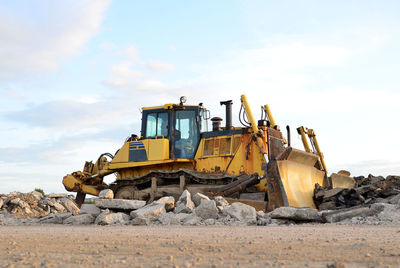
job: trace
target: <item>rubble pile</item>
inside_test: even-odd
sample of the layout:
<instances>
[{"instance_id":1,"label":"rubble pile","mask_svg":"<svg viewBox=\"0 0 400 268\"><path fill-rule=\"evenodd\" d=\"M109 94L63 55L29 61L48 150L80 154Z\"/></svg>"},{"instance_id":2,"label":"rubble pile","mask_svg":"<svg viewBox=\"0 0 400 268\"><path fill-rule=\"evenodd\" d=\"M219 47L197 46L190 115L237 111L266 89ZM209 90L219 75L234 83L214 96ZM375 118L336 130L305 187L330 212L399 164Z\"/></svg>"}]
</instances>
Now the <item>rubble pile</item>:
<instances>
[{"instance_id":1,"label":"rubble pile","mask_svg":"<svg viewBox=\"0 0 400 268\"><path fill-rule=\"evenodd\" d=\"M400 176L389 176L385 178L381 176L376 177L370 174L368 177L355 177L357 183L357 187L350 189L335 188L333 189L326 189L318 185L316 187L314 191L314 201L319 210L334 210L353 207L356 206L364 206L376 203L387 203L396 204L398 200L398 196L400 193Z\"/></svg>"},{"instance_id":2,"label":"rubble pile","mask_svg":"<svg viewBox=\"0 0 400 268\"><path fill-rule=\"evenodd\" d=\"M386 178L370 176L366 177L356 177L357 185L354 189L325 189L317 185L314 194L314 199L318 209L308 208L280 207L271 212L256 211L254 207L238 202L231 204L221 196L216 196L213 200L200 193L193 194L186 190L182 194L177 200L171 196L165 196L148 204L141 200L131 200L115 199L112 191L108 189L102 191L98 198L94 199L94 204L85 204L79 209L73 200L73 196L65 194L56 194L44 195L38 192L33 192L26 194L16 192L6 195L0 195L0 225L43 224L58 224L81 225L95 224L100 225L227 225L231 226L240 225L260 225L265 226L282 225L331 223L348 224L381 224L400 225L400 177L392 176Z\"/></svg>"},{"instance_id":3,"label":"rubble pile","mask_svg":"<svg viewBox=\"0 0 400 268\"><path fill-rule=\"evenodd\" d=\"M52 214L66 212L76 215L79 213L79 209L73 200L75 198L66 194L53 194L45 195L36 191L28 193L13 192L9 194L0 194L0 212L1 210L0 224L1 225L3 221L1 219L5 219L5 215L9 214L13 215L14 220L18 220L18 218L31 219L40 218Z\"/></svg>"}]
</instances>

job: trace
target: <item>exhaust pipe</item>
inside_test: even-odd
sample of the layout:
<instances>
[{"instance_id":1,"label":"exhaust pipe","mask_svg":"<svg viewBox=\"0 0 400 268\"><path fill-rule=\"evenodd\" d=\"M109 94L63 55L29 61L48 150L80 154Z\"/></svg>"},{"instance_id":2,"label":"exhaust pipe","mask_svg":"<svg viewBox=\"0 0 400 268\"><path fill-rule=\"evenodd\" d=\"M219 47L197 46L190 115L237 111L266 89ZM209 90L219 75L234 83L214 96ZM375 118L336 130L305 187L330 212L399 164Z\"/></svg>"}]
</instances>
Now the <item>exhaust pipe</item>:
<instances>
[{"instance_id":1,"label":"exhaust pipe","mask_svg":"<svg viewBox=\"0 0 400 268\"><path fill-rule=\"evenodd\" d=\"M229 101L222 101L221 100L220 105L225 105L226 109L226 125L225 129L227 130L231 130L233 128L232 125L232 100L227 100Z\"/></svg>"}]
</instances>

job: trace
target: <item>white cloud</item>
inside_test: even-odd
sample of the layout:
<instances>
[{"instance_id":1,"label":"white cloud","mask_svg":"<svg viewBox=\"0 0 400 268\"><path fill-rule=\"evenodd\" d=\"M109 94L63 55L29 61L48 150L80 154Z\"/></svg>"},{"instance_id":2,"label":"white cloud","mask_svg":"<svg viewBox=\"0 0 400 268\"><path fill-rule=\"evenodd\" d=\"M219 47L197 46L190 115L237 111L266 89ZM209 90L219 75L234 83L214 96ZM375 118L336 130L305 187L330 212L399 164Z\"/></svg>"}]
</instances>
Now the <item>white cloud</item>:
<instances>
[{"instance_id":1,"label":"white cloud","mask_svg":"<svg viewBox=\"0 0 400 268\"><path fill-rule=\"evenodd\" d=\"M150 60L146 65L146 67L152 71L157 72L169 72L175 69L175 67L171 64L159 61Z\"/></svg>"},{"instance_id":2,"label":"white cloud","mask_svg":"<svg viewBox=\"0 0 400 268\"><path fill-rule=\"evenodd\" d=\"M136 47L134 46L129 46L125 48L121 54L121 55L126 57L132 60L137 60L138 58L138 51Z\"/></svg>"},{"instance_id":3,"label":"white cloud","mask_svg":"<svg viewBox=\"0 0 400 268\"><path fill-rule=\"evenodd\" d=\"M171 45L167 48L171 51L176 51L176 47L173 45Z\"/></svg>"},{"instance_id":4,"label":"white cloud","mask_svg":"<svg viewBox=\"0 0 400 268\"><path fill-rule=\"evenodd\" d=\"M100 30L100 26L104 13L108 6L110 0L93 1L59 2L56 4L45 5L42 10L44 13L41 21L33 23L27 19L9 14L5 11L0 9L0 79L21 79L27 74L56 70L59 66L67 57L78 53L85 43Z\"/></svg>"},{"instance_id":5,"label":"white cloud","mask_svg":"<svg viewBox=\"0 0 400 268\"><path fill-rule=\"evenodd\" d=\"M156 80L145 80L140 82L139 82L136 87L139 90L151 92L161 92L166 90L169 87L160 81Z\"/></svg>"}]
</instances>

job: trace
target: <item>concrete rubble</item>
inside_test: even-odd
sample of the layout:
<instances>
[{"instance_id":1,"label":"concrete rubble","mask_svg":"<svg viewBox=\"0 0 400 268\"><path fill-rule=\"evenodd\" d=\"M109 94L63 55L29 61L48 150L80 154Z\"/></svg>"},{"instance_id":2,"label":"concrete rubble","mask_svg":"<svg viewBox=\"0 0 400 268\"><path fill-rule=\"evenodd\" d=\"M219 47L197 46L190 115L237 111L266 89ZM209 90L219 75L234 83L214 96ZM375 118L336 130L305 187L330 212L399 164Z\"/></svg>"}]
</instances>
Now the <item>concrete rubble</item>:
<instances>
[{"instance_id":1,"label":"concrete rubble","mask_svg":"<svg viewBox=\"0 0 400 268\"><path fill-rule=\"evenodd\" d=\"M371 176L365 177L356 177L357 185L354 189L327 189L317 186L314 198L319 209L307 208L281 207L269 212L257 211L251 206L238 202L230 203L221 196L210 197L199 193L190 193L186 189L177 200L172 196L165 196L146 205L146 201L138 200L132 200L112 199L114 195L111 190L104 191L101 198L90 200L93 204L83 204L80 210L76 205L73 196L65 194L54 194L44 195L38 192L24 193L15 192L0 195L0 225L62 224L77 225L97 224L102 225L221 225L235 226L250 225L272 226L277 225L312 224L341 224L400 225L400 177L390 176L384 178Z\"/></svg>"}]
</instances>

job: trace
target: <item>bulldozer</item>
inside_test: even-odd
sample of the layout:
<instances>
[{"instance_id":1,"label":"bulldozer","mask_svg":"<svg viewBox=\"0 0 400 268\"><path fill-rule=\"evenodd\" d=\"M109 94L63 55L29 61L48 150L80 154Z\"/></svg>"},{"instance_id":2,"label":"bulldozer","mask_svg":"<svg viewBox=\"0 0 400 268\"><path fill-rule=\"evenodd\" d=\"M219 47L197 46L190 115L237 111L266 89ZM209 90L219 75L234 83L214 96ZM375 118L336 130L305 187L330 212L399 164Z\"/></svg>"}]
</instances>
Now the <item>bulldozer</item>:
<instances>
[{"instance_id":1,"label":"bulldozer","mask_svg":"<svg viewBox=\"0 0 400 268\"><path fill-rule=\"evenodd\" d=\"M232 127L232 100L219 102L226 110L225 126L221 126L223 119L218 117L211 118L210 113L201 103L197 105L186 105L186 97L181 97L179 103L141 108L142 118L140 136L132 134L114 154L104 153L99 156L96 162L85 162L83 170L66 175L62 180L66 190L76 192L76 203L80 206L84 202L86 194L97 196L102 189L112 189L116 199L135 199L149 202L166 195L177 197L185 190L194 193L199 192L211 197L219 195L223 196L230 202L237 200L267 211L283 206L304 207L314 207L313 192L316 184L325 187L352 188L356 183L345 170L329 176L314 130L303 127L296 128L306 150L295 149L291 145L290 129L287 125L287 137L284 137L267 104L261 107L261 119L256 122L245 94L241 96L239 118L242 127ZM115 174L116 180L108 185L104 181L104 176ZM213 129L208 130L210 120Z\"/></svg>"}]
</instances>

